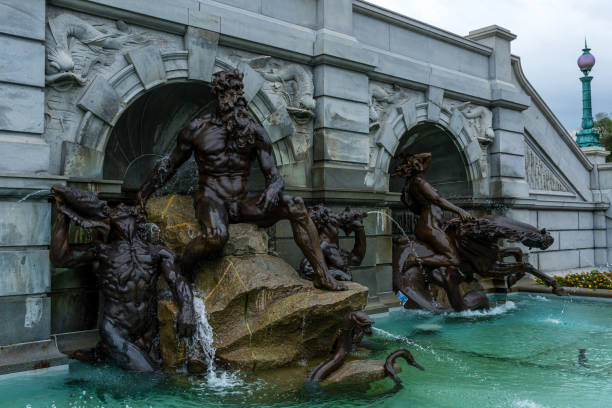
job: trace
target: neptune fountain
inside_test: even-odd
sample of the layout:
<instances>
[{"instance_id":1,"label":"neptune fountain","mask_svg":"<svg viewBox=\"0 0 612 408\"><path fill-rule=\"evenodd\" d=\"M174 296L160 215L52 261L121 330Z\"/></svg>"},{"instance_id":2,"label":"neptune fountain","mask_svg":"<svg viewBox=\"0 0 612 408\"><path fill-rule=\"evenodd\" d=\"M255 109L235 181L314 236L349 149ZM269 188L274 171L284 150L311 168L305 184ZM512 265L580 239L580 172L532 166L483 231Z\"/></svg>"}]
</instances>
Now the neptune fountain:
<instances>
[{"instance_id":1,"label":"neptune fountain","mask_svg":"<svg viewBox=\"0 0 612 408\"><path fill-rule=\"evenodd\" d=\"M349 266L359 265L365 254L366 242L362 221L367 213L348 209L335 215L324 207L316 207L307 212L302 200L283 193L283 182L270 155L270 141L265 131L248 117L242 89L242 73L233 70L216 73L212 84L217 100L217 112L195 119L179 133L176 147L170 156L160 161L142 185L135 207L121 203L114 208L91 192L57 185L53 189L57 212L51 245L51 260L56 267L87 268L97 275L104 302L99 344L93 356L97 360L106 359L127 370L145 372L185 365L190 373L205 372L221 361L230 366L255 368L280 366L300 356L321 357L330 347L335 357L318 365L306 378L310 381L322 381L343 366L347 357L359 344L364 334L371 335L372 320L358 309L363 307L363 288L352 282L348 288L335 279L351 282ZM306 341L302 332L302 349L293 356L270 357L275 352L257 352L258 317L249 316L250 283L270 280L262 292L263 298L256 297L254 308L268 313L266 320L273 320L266 306L288 297L286 293L276 293L273 288L287 281L301 289L290 288L291 294L310 293L317 288L340 292L339 296L319 302L311 295L311 307L302 311L302 320L313 320L319 336ZM153 244L147 241L147 206L150 219L154 219L156 210L146 202L193 153L199 166L199 191L195 194L193 220L201 230L176 252L163 243ZM281 219L289 219L297 242L305 254L302 269L314 283L302 281L277 259L273 260L265 251L250 253L249 276L242 278L244 254L237 250L236 236L242 233L232 225L247 221L266 228ZM247 304L245 326L249 334L249 355L245 356L240 351L240 339L228 340L232 336L239 336L236 330L224 335L219 320L227 327L236 325L230 304L240 296L227 273L232 273L241 284ZM248 197L247 181L252 159L257 159L266 179L266 187L259 197ZM75 244L69 242L68 231L71 220L82 228L93 229L95 238L91 243ZM422 369L408 351L392 354L388 363L378 365L377 374L391 375L399 385L393 362L401 355L416 367ZM339 248L337 227L348 233L355 232L355 244L351 253ZM211 345L202 343L206 329L218 335L216 361L207 352ZM214 262L224 253L227 242L234 250L222 260L227 263L222 274ZM165 202L161 217L166 217L175 198L171 197ZM230 302L216 309L216 303L230 296ZM293 319L289 304L285 304L286 319ZM278 327L279 334L285 337L287 328ZM272 347L269 334L263 347ZM314 310L325 307L326 302L332 307L322 312ZM165 285L157 282L160 275L165 278ZM186 348L181 356L176 353L181 347ZM275 330L273 323L263 331ZM164 289L172 295L164 299ZM338 330L337 339L329 335ZM164 311L172 316L164 320ZM301 331L315 331L306 326ZM265 272L259 265L263 261Z\"/></svg>"},{"instance_id":2,"label":"neptune fountain","mask_svg":"<svg viewBox=\"0 0 612 408\"><path fill-rule=\"evenodd\" d=\"M271 155L269 135L249 118L243 93L243 74L235 70L216 72L211 86L217 101L215 112L192 120L178 135L174 151L157 163L144 182L133 201L110 203L93 192L56 184L52 189L56 212L49 256L54 267L70 267L96 276L103 303L98 345L92 350L75 352L71 356L92 365L104 379L148 372L153 377L125 377L142 389L159 384L155 372L163 371L172 385L162 385L159 404L189 404L193 397L205 405L218 397L217 403L268 404L266 393L248 388L264 381L286 399L296 399L295 406L324 406L330 398L341 406L350 406L354 400L383 401L387 398L409 399L421 392L413 383L432 384L447 370L454 370L454 360L438 342L435 350L420 345L464 319L487 319L513 311L524 298L503 300L488 296L478 282L482 278L504 279L509 289L528 272L547 283L558 296L567 295L556 281L530 264L519 247L500 246L499 241L518 242L529 248L545 249L553 245L553 237L545 230L497 215L476 217L440 196L425 177L433 156L429 152L403 156L394 174L406 179L400 199L418 218L413 238L406 235L394 238L392 278L393 289L403 301L404 315L392 312L375 319L364 312L368 290L352 280L352 270L360 265L368 251L364 223L369 213L348 207L336 212L320 204L307 208L302 199L284 193L282 179ZM269 247L265 228L287 219L303 256L299 274ZM199 189L193 196L157 193L191 155L197 158ZM101 401L127 401L121 386L96 383L96 397ZM254 161L261 168L266 184L260 195L248 195L248 178ZM91 242L72 243L70 230L90 230ZM578 369L589 369L588 349L579 348ZM66 382L65 387L91 382L86 366L80 366L84 377ZM341 244L340 230L352 237L352 247ZM401 360L421 371L402 374ZM228 400L222 389L238 390L239 397ZM402 336L388 332L389 325L400 329ZM471 351L478 359L485 343ZM444 218L443 209L459 217ZM425 309L419 315L409 309ZM529 368L551 369L546 365Z\"/></svg>"}]
</instances>

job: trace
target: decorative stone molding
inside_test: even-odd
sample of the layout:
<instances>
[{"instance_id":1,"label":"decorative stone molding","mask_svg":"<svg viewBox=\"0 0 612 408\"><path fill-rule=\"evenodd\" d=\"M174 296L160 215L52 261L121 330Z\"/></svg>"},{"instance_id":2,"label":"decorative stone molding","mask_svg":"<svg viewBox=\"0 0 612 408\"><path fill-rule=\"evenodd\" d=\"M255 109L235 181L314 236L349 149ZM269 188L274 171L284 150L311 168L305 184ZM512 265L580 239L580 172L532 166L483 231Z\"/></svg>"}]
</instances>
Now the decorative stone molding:
<instances>
[{"instance_id":1,"label":"decorative stone molding","mask_svg":"<svg viewBox=\"0 0 612 408\"><path fill-rule=\"evenodd\" d=\"M457 110L451 110L443 105L441 95L438 89L429 89L427 95L427 102L420 103L413 99L399 104L392 105L389 111L384 114L385 118L378 131L374 136L374 144L371 148L371 152L364 184L375 190L387 190L389 166L403 136L412 128L423 123L432 123L445 129L453 137L453 141L463 157L466 164L469 179L472 185L473 191L476 196L482 195L480 191L481 185L480 181L486 177L486 168L483 173L482 153L481 146L478 139L470 132L467 126L467 120L462 113Z\"/></svg>"},{"instance_id":2,"label":"decorative stone molding","mask_svg":"<svg viewBox=\"0 0 612 408\"><path fill-rule=\"evenodd\" d=\"M217 52L219 38L219 34L214 32L209 31L193 27L188 27L184 39L186 49L189 53L188 61L189 73L189 79L201 80L207 82L211 81L215 63L214 57Z\"/></svg>"},{"instance_id":3,"label":"decorative stone molding","mask_svg":"<svg viewBox=\"0 0 612 408\"><path fill-rule=\"evenodd\" d=\"M545 158L542 152L537 147L534 141L530 140L530 137L525 136L525 164L526 178L531 192L560 192L573 193L572 189L567 181L562 176L560 171L556 170L554 165L549 160Z\"/></svg>"},{"instance_id":4,"label":"decorative stone molding","mask_svg":"<svg viewBox=\"0 0 612 408\"><path fill-rule=\"evenodd\" d=\"M126 55L128 62L132 64L141 82L146 90L150 89L162 83L166 82L166 72L164 64L162 60L161 52L158 46L152 44L150 45L130 50Z\"/></svg>"}]
</instances>

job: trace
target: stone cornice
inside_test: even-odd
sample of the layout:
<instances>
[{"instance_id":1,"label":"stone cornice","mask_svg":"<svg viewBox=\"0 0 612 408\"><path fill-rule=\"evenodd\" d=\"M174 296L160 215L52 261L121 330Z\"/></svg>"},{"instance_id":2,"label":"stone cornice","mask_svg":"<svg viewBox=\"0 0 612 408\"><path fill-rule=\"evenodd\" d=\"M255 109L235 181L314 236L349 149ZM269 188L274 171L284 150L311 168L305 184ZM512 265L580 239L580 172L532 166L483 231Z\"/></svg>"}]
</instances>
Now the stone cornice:
<instances>
[{"instance_id":1,"label":"stone cornice","mask_svg":"<svg viewBox=\"0 0 612 408\"><path fill-rule=\"evenodd\" d=\"M50 4L83 12L94 15L98 15L112 19L116 19L166 32L177 34L184 34L186 25L188 24L188 8L181 9L179 13L160 13L159 15L145 14L145 12L150 13L151 8L139 7L133 7L135 4L123 4L119 1L111 0L106 1L98 0L49 0ZM143 5L147 2L143 1Z\"/></svg>"},{"instance_id":2,"label":"stone cornice","mask_svg":"<svg viewBox=\"0 0 612 408\"><path fill-rule=\"evenodd\" d=\"M362 0L353 0L353 10L358 13L363 14L407 29L445 42L489 57L493 53L491 48L475 42L458 35L405 16L367 2Z\"/></svg>"},{"instance_id":3,"label":"stone cornice","mask_svg":"<svg viewBox=\"0 0 612 408\"><path fill-rule=\"evenodd\" d=\"M520 57L512 55L511 58L512 67L519 83L527 94L531 97L533 102L542 112L546 118L561 137L561 138L580 161L586 169L590 171L593 169L593 165L583 153L564 127L545 102L542 98L529 82L526 77L522 69Z\"/></svg>"},{"instance_id":4,"label":"stone cornice","mask_svg":"<svg viewBox=\"0 0 612 408\"><path fill-rule=\"evenodd\" d=\"M471 31L469 33L465 38L475 41L493 36L501 38L508 41L511 41L517 38L517 36L508 30L504 28L497 25L492 25L483 28Z\"/></svg>"}]
</instances>

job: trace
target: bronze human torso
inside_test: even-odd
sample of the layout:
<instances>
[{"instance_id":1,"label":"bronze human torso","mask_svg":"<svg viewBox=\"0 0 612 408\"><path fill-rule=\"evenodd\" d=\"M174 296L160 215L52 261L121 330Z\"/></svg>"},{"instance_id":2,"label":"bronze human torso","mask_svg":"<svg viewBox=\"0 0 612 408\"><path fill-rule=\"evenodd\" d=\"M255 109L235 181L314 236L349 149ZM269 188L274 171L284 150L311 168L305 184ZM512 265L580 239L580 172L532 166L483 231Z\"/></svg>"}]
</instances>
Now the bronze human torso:
<instances>
[{"instance_id":1,"label":"bronze human torso","mask_svg":"<svg viewBox=\"0 0 612 408\"><path fill-rule=\"evenodd\" d=\"M248 191L247 183L250 172L250 167L255 151L252 145L244 148L238 148L228 135L224 127L213 124L210 114L205 117L194 121L191 127L195 128L189 136L193 147L195 160L198 165L200 190L210 189L220 200L240 200L246 198Z\"/></svg>"},{"instance_id":2,"label":"bronze human torso","mask_svg":"<svg viewBox=\"0 0 612 408\"><path fill-rule=\"evenodd\" d=\"M52 187L58 212L53 230L50 248L51 263L56 267L78 268L84 271L94 271L104 298L103 317L100 326L100 351L124 368L139 371L152 371L158 369L158 348L155 339L157 332L156 305L158 276L163 275L180 308L177 324L179 336L190 336L194 329L195 319L191 290L175 266L173 253L165 248L150 244L141 238L138 231L142 224L144 215L139 207L129 206L121 203L112 210L105 201L99 200L96 193L58 185ZM108 233L98 234L93 242L82 244L70 244L68 238L69 223L71 219L82 227L94 227Z\"/></svg>"},{"instance_id":3,"label":"bronze human torso","mask_svg":"<svg viewBox=\"0 0 612 408\"><path fill-rule=\"evenodd\" d=\"M157 250L147 243L137 238L132 240L116 240L104 245L100 248L99 265L97 272L99 282L105 300L104 317L111 319L122 326L131 336L138 335L144 331L148 330L151 325L151 317L156 315L156 298L150 294L154 293L159 274Z\"/></svg>"}]
</instances>

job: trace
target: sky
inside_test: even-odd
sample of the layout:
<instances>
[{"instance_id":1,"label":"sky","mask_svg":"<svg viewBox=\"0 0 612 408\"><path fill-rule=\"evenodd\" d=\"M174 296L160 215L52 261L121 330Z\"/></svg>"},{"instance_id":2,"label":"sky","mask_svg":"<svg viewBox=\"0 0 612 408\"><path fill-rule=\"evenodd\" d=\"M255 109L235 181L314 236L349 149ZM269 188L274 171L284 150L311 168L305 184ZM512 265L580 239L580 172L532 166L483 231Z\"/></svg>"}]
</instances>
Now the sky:
<instances>
[{"instance_id":1,"label":"sky","mask_svg":"<svg viewBox=\"0 0 612 408\"><path fill-rule=\"evenodd\" d=\"M593 114L600 112L612 113L612 4L609 0L366 0L372 3L450 32L463 36L473 30L495 24L508 29L518 36L511 44L511 52L521 58L521 64L526 77L567 129L572 130L579 129L582 116L580 72L575 62L582 52L585 36L597 63L590 74L594 77L592 82Z\"/></svg>"}]
</instances>

